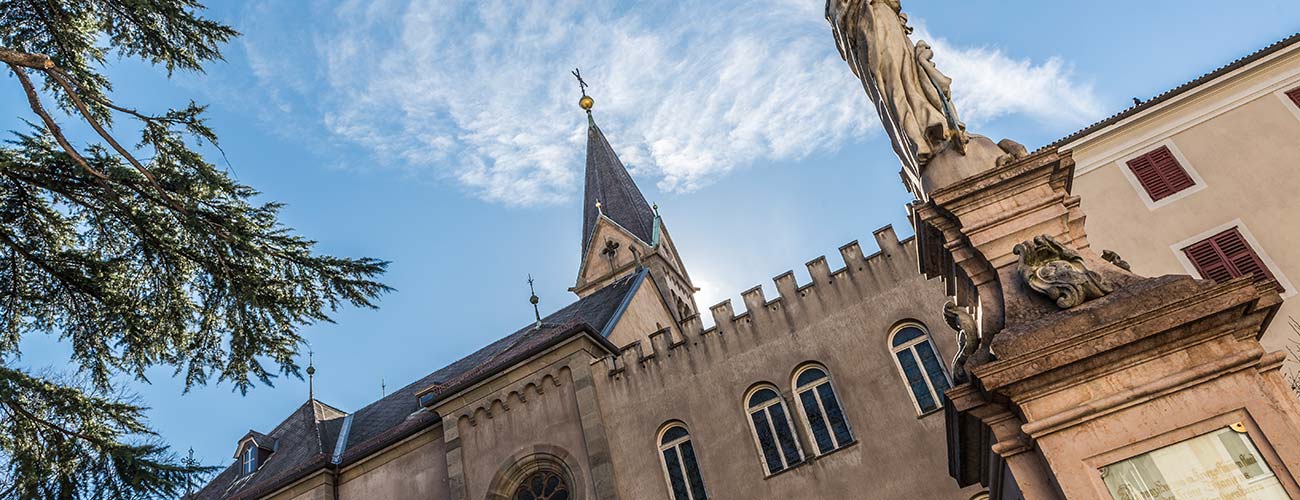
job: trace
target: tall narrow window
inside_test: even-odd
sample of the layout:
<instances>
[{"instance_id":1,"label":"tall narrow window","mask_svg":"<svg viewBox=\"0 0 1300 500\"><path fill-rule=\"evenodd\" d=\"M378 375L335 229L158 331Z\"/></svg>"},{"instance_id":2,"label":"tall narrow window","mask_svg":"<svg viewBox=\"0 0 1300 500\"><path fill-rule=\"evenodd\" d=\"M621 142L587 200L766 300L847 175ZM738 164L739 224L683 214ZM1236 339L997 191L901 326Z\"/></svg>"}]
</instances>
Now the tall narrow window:
<instances>
[{"instance_id":1,"label":"tall narrow window","mask_svg":"<svg viewBox=\"0 0 1300 500\"><path fill-rule=\"evenodd\" d=\"M802 461L802 454L792 428L784 400L773 386L764 386L751 391L746 400L752 428L754 432L757 445L762 456L767 473L771 475L798 464Z\"/></svg>"},{"instance_id":2,"label":"tall narrow window","mask_svg":"<svg viewBox=\"0 0 1300 500\"><path fill-rule=\"evenodd\" d=\"M1242 276L1253 276L1260 281L1274 279L1273 274L1243 236L1238 228L1234 227L1182 249L1202 278L1221 282Z\"/></svg>"},{"instance_id":3,"label":"tall narrow window","mask_svg":"<svg viewBox=\"0 0 1300 500\"><path fill-rule=\"evenodd\" d=\"M1150 197L1152 201L1157 201L1195 185L1195 182L1167 146L1162 146L1157 149L1127 161L1129 168Z\"/></svg>"},{"instance_id":4,"label":"tall narrow window","mask_svg":"<svg viewBox=\"0 0 1300 500\"><path fill-rule=\"evenodd\" d=\"M941 395L950 388L950 383L925 330L920 325L909 324L897 329L892 336L891 345L900 371L910 390L918 412L925 414L941 407Z\"/></svg>"},{"instance_id":5,"label":"tall narrow window","mask_svg":"<svg viewBox=\"0 0 1300 500\"><path fill-rule=\"evenodd\" d=\"M809 432L813 439L818 454L824 454L844 446L852 442L853 438L828 374L823 367L814 365L805 367L795 373L795 390L797 399Z\"/></svg>"},{"instance_id":6,"label":"tall narrow window","mask_svg":"<svg viewBox=\"0 0 1300 500\"><path fill-rule=\"evenodd\" d=\"M706 500L707 496L690 436L686 428L680 423L669 424L660 434L659 448L672 500Z\"/></svg>"},{"instance_id":7,"label":"tall narrow window","mask_svg":"<svg viewBox=\"0 0 1300 500\"><path fill-rule=\"evenodd\" d=\"M243 475L248 475L256 471L257 467L258 448L250 443L245 449L242 460L242 471Z\"/></svg>"}]
</instances>

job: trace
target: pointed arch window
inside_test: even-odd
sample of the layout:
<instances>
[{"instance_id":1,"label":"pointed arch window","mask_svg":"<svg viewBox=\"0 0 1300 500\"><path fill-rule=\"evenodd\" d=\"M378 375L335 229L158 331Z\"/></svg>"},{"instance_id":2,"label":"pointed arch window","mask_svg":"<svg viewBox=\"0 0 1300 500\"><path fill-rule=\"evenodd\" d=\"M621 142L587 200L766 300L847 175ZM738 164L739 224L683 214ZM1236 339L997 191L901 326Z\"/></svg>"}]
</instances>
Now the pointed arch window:
<instances>
[{"instance_id":1,"label":"pointed arch window","mask_svg":"<svg viewBox=\"0 0 1300 500\"><path fill-rule=\"evenodd\" d=\"M682 423L671 423L660 432L659 439L660 457L671 494L672 500L707 500L707 494L705 490L697 459L689 433Z\"/></svg>"},{"instance_id":2,"label":"pointed arch window","mask_svg":"<svg viewBox=\"0 0 1300 500\"><path fill-rule=\"evenodd\" d=\"M784 400L774 386L764 385L752 390L747 394L746 403L752 430L768 476L802 463L802 452L795 436Z\"/></svg>"},{"instance_id":3,"label":"pointed arch window","mask_svg":"<svg viewBox=\"0 0 1300 500\"><path fill-rule=\"evenodd\" d=\"M797 371L794 378L796 398L809 434L811 435L818 454L825 454L845 446L854 441L841 406L826 369L819 365L809 365Z\"/></svg>"},{"instance_id":4,"label":"pointed arch window","mask_svg":"<svg viewBox=\"0 0 1300 500\"><path fill-rule=\"evenodd\" d=\"M891 336L890 344L899 370L911 393L913 401L918 412L923 414L938 410L942 405L942 394L950 388L950 381L939 360L936 352L926 330L920 324L910 323L898 327Z\"/></svg>"}]
</instances>

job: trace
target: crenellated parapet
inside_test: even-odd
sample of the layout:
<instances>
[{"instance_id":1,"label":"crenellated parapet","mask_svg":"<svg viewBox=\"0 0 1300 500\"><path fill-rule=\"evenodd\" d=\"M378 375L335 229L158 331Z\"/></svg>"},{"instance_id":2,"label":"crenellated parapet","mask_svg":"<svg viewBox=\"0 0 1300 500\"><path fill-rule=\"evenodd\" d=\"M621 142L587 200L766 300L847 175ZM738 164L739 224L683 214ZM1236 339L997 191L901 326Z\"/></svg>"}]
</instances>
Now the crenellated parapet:
<instances>
[{"instance_id":1,"label":"crenellated parapet","mask_svg":"<svg viewBox=\"0 0 1300 500\"><path fill-rule=\"evenodd\" d=\"M640 340L624 346L619 354L602 360L610 377L619 378L647 371L670 369L675 365L705 362L738 353L762 342L765 337L791 334L799 325L810 324L852 302L858 302L878 294L887 293L905 281L917 279L914 239L910 238L900 241L891 225L875 230L873 234L880 251L865 256L857 240L839 247L843 265L832 270L830 261L822 255L806 263L810 281L804 284L798 283L792 270L781 273L772 279L778 296L768 299L761 284L739 293L744 310L738 313L730 298L708 308L714 324L706 329L699 314L684 318L677 329L665 328L647 335L648 341Z\"/></svg>"}]
</instances>

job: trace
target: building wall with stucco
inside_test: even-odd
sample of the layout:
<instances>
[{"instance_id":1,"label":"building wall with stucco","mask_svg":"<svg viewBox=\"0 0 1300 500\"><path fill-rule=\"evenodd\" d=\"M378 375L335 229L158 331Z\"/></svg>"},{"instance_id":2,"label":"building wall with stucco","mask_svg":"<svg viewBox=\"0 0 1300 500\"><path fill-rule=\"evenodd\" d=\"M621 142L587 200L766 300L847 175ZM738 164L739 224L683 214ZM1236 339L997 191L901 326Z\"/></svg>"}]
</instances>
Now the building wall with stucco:
<instances>
[{"instance_id":1,"label":"building wall with stucco","mask_svg":"<svg viewBox=\"0 0 1300 500\"><path fill-rule=\"evenodd\" d=\"M1076 166L1073 192L1081 197L1089 240L1093 248L1114 250L1140 275L1199 274L1180 249L1231 227L1238 227L1284 288L1283 298L1294 297L1300 280L1300 177L1300 108L1285 93L1300 88L1300 44L1295 44L1215 79L1186 90L1152 108L1085 135L1061 146L1072 151ZM1153 203L1126 165L1131 158L1164 145L1170 149L1197 185ZM1269 350L1284 350L1300 338L1300 334L1290 325L1300 318L1300 302L1287 300L1261 341ZM1286 370L1294 374L1300 365L1291 359Z\"/></svg>"},{"instance_id":2,"label":"building wall with stucco","mask_svg":"<svg viewBox=\"0 0 1300 500\"><path fill-rule=\"evenodd\" d=\"M812 282L799 286L790 272L774 279L779 296L769 300L758 287L743 294L745 311L737 314L729 301L710 309L716 326L702 330L698 319L688 319L680 336L665 331L652 336L650 345L636 345L608 363L609 376L595 378L621 500L671 499L660 461L658 435L665 424L680 422L688 428L707 492L716 498L860 498L864 490L879 498L967 499L980 492L978 488L959 489L946 473L943 411L919 414L893 359L889 336L902 323L920 324L927 328L943 359L949 359L955 350L954 339L942 320L943 286L937 281L926 281L916 270L915 249L911 240L900 243L889 228L876 233L881 252L865 258L856 242L841 249L845 265L833 272L825 257L808 263ZM803 464L768 476L754 438L744 400L748 388L770 383L781 391L806 460ZM853 443L818 457L793 390L794 371L811 363L827 369L854 436ZM891 471L887 475L863 476L867 470Z\"/></svg>"}]
</instances>

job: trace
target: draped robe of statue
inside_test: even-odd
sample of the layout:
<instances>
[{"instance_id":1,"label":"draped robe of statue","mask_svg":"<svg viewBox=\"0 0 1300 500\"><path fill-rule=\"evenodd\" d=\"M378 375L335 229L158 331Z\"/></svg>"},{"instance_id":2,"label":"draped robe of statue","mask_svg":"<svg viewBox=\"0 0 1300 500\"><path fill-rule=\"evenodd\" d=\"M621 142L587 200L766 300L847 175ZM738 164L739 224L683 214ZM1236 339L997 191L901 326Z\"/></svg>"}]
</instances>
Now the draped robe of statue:
<instances>
[{"instance_id":1,"label":"draped robe of statue","mask_svg":"<svg viewBox=\"0 0 1300 500\"><path fill-rule=\"evenodd\" d=\"M947 91L935 86L951 81L936 70L929 58L918 58L917 50L908 37L909 31L898 0L829 0L827 14L836 30L840 48L846 59L850 60L855 73L869 87L873 82L880 99L876 106L887 106L891 113L897 132L908 139L918 160L923 163L951 138L963 144L965 140L964 126L958 122Z\"/></svg>"}]
</instances>

